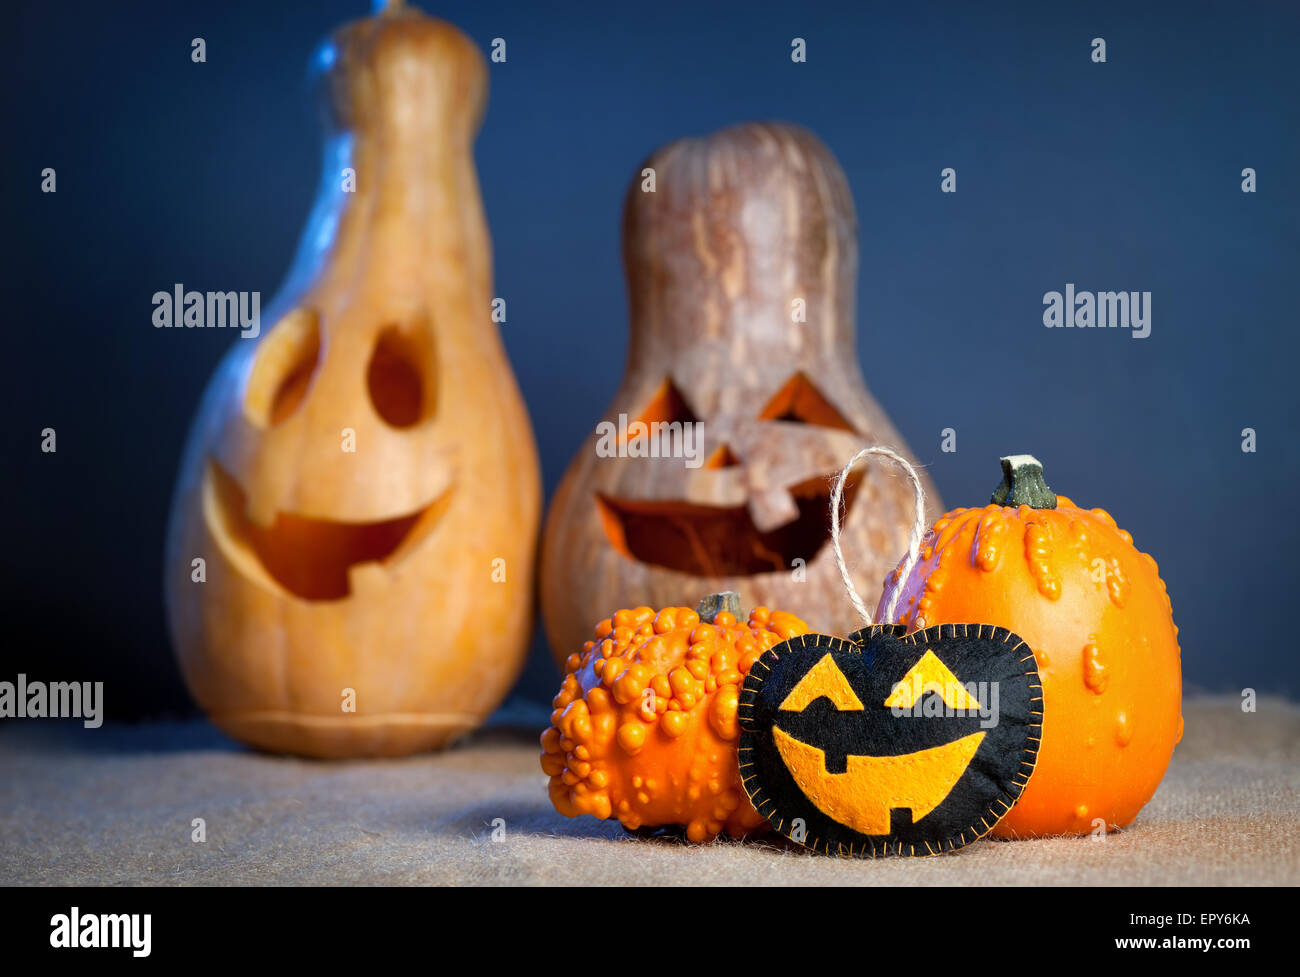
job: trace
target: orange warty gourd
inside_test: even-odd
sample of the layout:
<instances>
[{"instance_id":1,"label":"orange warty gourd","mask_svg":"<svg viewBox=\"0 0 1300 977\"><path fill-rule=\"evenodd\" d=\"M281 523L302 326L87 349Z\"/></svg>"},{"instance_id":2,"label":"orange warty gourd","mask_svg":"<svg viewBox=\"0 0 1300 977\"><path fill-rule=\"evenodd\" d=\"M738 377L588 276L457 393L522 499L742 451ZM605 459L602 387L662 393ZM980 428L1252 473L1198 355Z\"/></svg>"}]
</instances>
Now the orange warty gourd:
<instances>
[{"instance_id":1,"label":"orange warty gourd","mask_svg":"<svg viewBox=\"0 0 1300 977\"><path fill-rule=\"evenodd\" d=\"M1132 538L1102 508L1084 509L1047 489L1039 463L1029 455L1003 458L1004 481L987 507L955 509L937 520L923 544L920 561L904 581L897 570L886 580L878 611L883 614L896 588L902 587L899 621L914 631L933 624L982 622L1012 629L1034 649L1044 691L1043 739L1034 773L1017 803L992 833L1003 838L1092 832L1100 819L1109 831L1129 824L1155 792L1182 732L1180 653L1170 600L1154 559L1134 548Z\"/></svg>"},{"instance_id":2,"label":"orange warty gourd","mask_svg":"<svg viewBox=\"0 0 1300 977\"><path fill-rule=\"evenodd\" d=\"M623 609L596 626L594 638L566 660L564 684L553 702L552 726L542 734L542 770L550 777L549 794L556 809L567 817L590 814L602 819L617 818L627 830L682 824L690 841L709 841L724 831L736 838L764 829L767 824L748 801L741 782L737 756L739 691L751 666L769 647L810 630L802 620L788 613L757 606L745 622L738 621L739 597L733 593L710 596L696 610L680 607Z\"/></svg>"},{"instance_id":3,"label":"orange warty gourd","mask_svg":"<svg viewBox=\"0 0 1300 977\"><path fill-rule=\"evenodd\" d=\"M181 465L165 556L167 599L173 640L187 685L200 705L226 733L260 748L325 757L399 754L436 747L478 724L504 697L522 665L532 632L533 568L540 509L540 479L530 424L491 317L491 258L471 152L485 100L486 63L474 45L452 25L395 5L337 31L318 56L329 122L320 193L284 286L268 307L260 337L236 340L207 388ZM193 576L202 558L205 580Z\"/></svg>"}]
</instances>

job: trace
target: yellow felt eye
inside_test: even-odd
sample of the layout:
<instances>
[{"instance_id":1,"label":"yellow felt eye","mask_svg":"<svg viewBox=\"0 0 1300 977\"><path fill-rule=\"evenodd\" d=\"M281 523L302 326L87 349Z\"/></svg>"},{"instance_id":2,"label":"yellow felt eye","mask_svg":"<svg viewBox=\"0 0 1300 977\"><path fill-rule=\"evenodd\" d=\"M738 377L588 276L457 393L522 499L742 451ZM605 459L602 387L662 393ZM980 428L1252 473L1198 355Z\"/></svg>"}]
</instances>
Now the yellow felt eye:
<instances>
[{"instance_id":1,"label":"yellow felt eye","mask_svg":"<svg viewBox=\"0 0 1300 977\"><path fill-rule=\"evenodd\" d=\"M827 653L813 668L808 671L782 702L779 708L785 711L800 712L818 698L823 696L829 699L839 711L864 711L864 706L852 689L843 673L835 663L831 654Z\"/></svg>"},{"instance_id":2,"label":"yellow felt eye","mask_svg":"<svg viewBox=\"0 0 1300 977\"><path fill-rule=\"evenodd\" d=\"M980 704L942 661L930 649L923 656L894 688L884 703L885 707L912 708L928 690L939 695L945 704L955 710L980 710Z\"/></svg>"}]
</instances>

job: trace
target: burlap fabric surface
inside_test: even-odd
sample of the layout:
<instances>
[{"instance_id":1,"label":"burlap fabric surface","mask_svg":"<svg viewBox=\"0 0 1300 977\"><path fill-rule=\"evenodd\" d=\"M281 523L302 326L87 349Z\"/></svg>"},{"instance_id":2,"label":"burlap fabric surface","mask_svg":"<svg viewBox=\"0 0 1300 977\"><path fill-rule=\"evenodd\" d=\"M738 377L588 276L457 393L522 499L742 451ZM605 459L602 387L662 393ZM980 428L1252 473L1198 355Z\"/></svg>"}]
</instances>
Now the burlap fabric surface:
<instances>
[{"instance_id":1,"label":"burlap fabric surface","mask_svg":"<svg viewBox=\"0 0 1300 977\"><path fill-rule=\"evenodd\" d=\"M1163 784L1132 828L1106 837L977 843L961 853L939 858L863 861L826 858L770 843L723 841L706 846L627 836L616 823L559 817L547 801L536 742L547 713L519 706L504 710L488 728L445 753L388 761L328 763L258 755L230 743L204 722L90 729L41 721L9 722L0 727L0 882L11 884L299 884L827 885L1116 884L1300 884L1300 707L1266 698L1249 714L1236 698L1200 698L1185 702L1186 733ZM204 818L206 842L193 842L193 819Z\"/></svg>"}]
</instances>

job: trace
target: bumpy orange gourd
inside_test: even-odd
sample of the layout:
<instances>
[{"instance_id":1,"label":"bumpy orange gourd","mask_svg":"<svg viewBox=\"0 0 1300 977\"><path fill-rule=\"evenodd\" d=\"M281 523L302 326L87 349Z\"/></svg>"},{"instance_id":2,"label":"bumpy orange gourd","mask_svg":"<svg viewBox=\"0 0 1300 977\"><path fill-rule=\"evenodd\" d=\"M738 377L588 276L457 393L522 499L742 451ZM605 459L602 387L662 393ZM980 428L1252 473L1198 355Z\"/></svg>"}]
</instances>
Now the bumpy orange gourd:
<instances>
[{"instance_id":1,"label":"bumpy orange gourd","mask_svg":"<svg viewBox=\"0 0 1300 977\"><path fill-rule=\"evenodd\" d=\"M683 607L623 609L596 626L595 637L567 659L564 682L553 702L552 726L541 736L543 771L550 776L549 795L558 812L570 817L588 813L603 819L615 817L628 829L683 824L690 841L709 841L724 831L736 838L764 828L766 823L750 804L742 787L737 756L739 691L751 666L769 647L810 630L802 620L788 613L757 606L744 624L737 621L738 596L726 593L705 600L698 611Z\"/></svg>"},{"instance_id":2,"label":"bumpy orange gourd","mask_svg":"<svg viewBox=\"0 0 1300 977\"><path fill-rule=\"evenodd\" d=\"M1024 638L1034 650L1044 690L1043 738L1034 774L1017 803L992 833L1001 838L1091 832L1104 823L1108 831L1130 824L1158 786L1182 733L1180 652L1169 598L1154 559L1133 546L1132 538L1101 508L1081 509L1066 497L1053 495L1042 479L1042 468L1030 455L1002 459L1005 479L988 507L952 510L936 522L922 545L920 562L902 582L897 569L886 581L878 611L882 614L900 585L899 621L914 631L933 624L979 622L1007 627Z\"/></svg>"}]
</instances>

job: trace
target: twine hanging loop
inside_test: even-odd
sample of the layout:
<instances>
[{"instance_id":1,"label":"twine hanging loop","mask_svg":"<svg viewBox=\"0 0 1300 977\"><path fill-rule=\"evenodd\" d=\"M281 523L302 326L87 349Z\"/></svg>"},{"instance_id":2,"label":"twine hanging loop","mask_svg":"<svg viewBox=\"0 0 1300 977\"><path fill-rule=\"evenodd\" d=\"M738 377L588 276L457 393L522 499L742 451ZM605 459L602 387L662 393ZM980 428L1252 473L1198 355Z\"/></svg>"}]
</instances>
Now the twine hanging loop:
<instances>
[{"instance_id":1,"label":"twine hanging loop","mask_svg":"<svg viewBox=\"0 0 1300 977\"><path fill-rule=\"evenodd\" d=\"M837 566L849 599L866 625L871 626L874 622L872 616L854 587L844 557L841 544L841 516L844 486L850 472L858 462L871 455L887 458L903 470L912 483L915 502L915 518L910 536L907 555L899 569L899 581L885 611L885 623L893 623L896 619L895 612L902 590L902 582L907 579L919 558L920 544L926 530L924 489L918 474L909 461L892 449L882 446L870 446L856 453L841 470L833 486L830 503L831 517L831 539Z\"/></svg>"}]
</instances>

